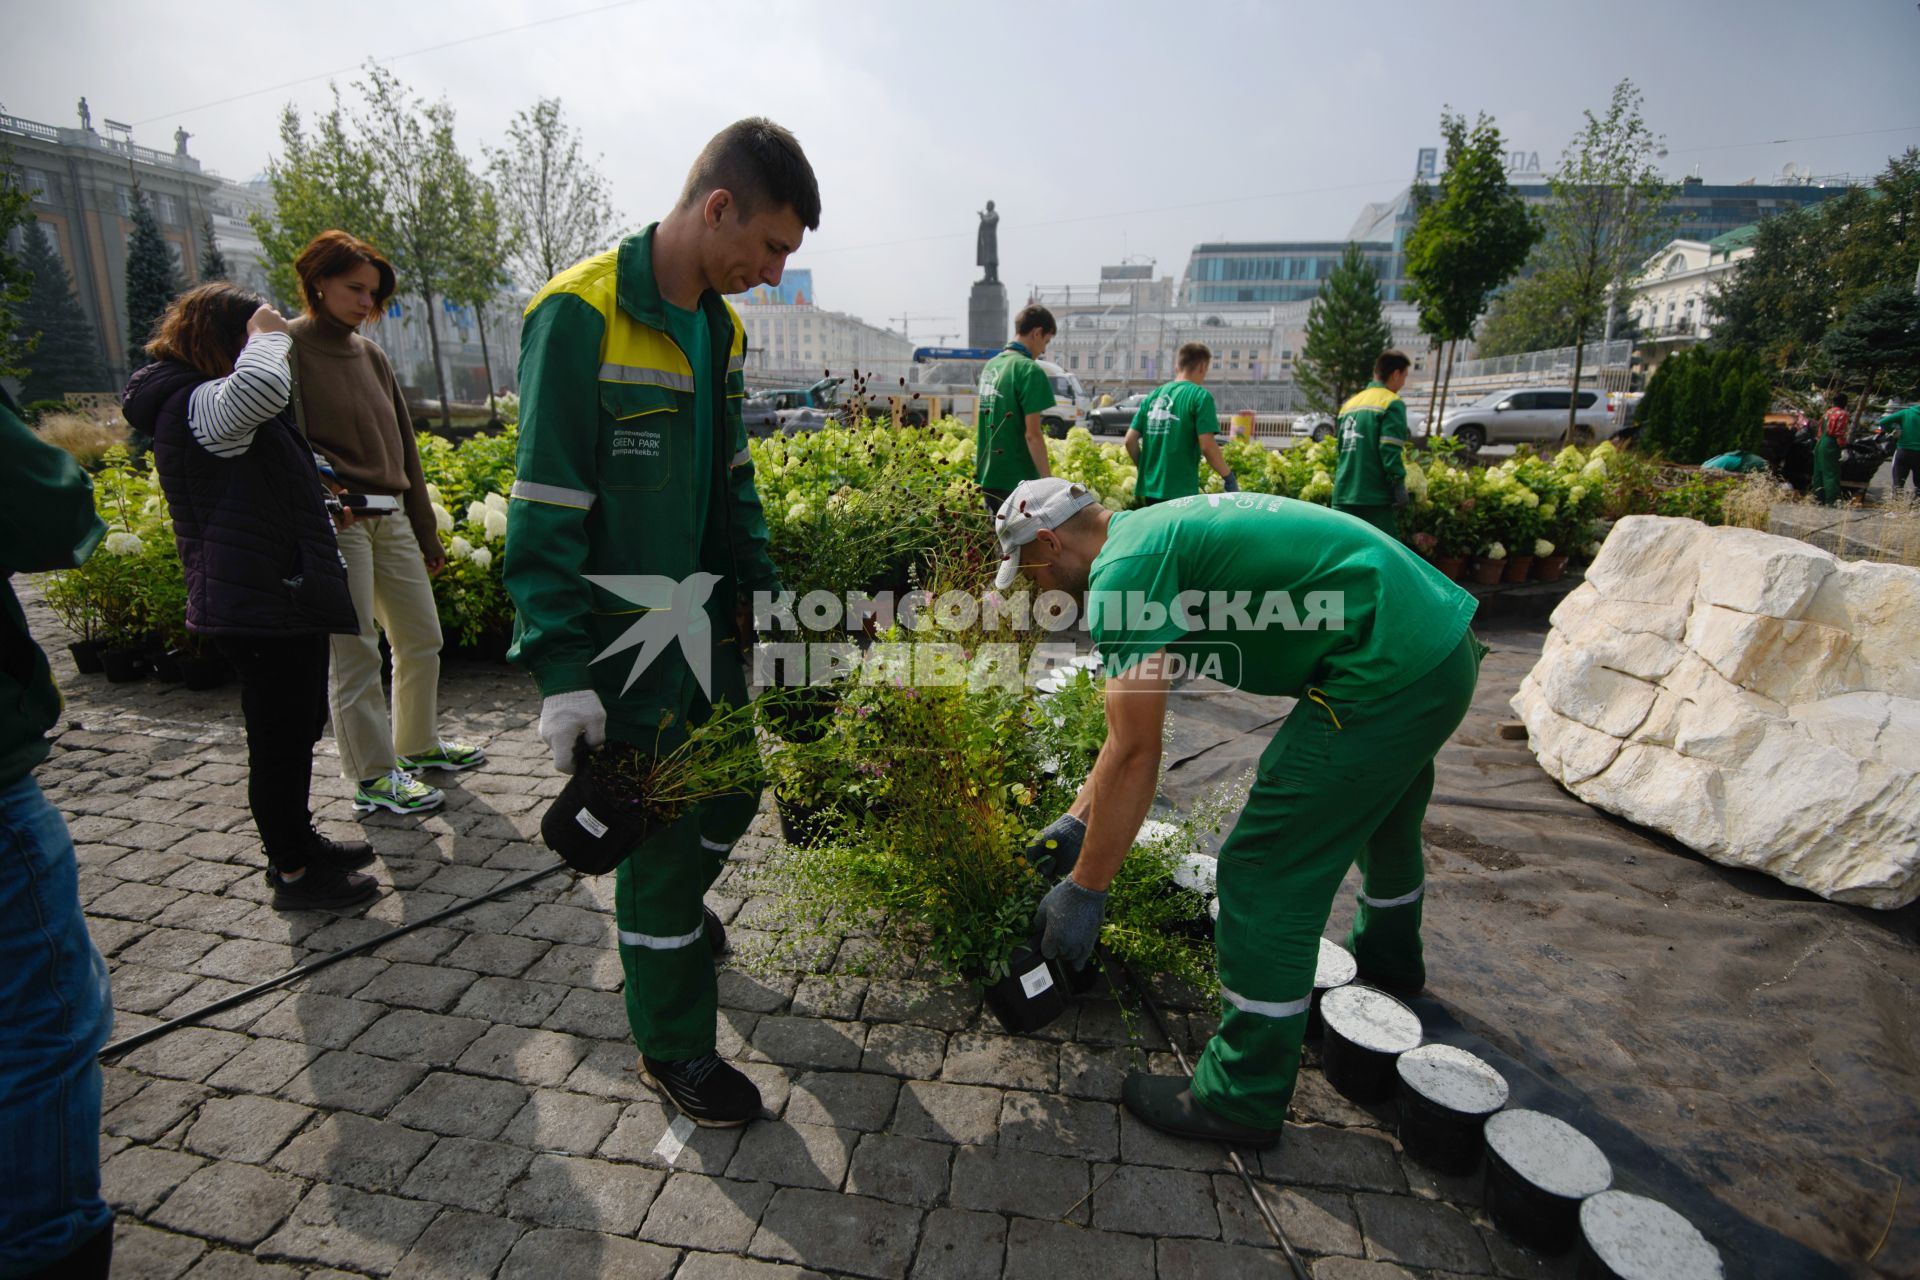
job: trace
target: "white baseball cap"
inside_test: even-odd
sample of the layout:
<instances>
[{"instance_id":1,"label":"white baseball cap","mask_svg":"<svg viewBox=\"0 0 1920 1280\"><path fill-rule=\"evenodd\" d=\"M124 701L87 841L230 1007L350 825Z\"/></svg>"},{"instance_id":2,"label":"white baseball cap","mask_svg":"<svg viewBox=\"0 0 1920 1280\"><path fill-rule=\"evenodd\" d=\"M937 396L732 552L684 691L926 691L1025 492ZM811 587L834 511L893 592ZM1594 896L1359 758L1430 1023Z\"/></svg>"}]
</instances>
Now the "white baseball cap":
<instances>
[{"instance_id":1,"label":"white baseball cap","mask_svg":"<svg viewBox=\"0 0 1920 1280\"><path fill-rule=\"evenodd\" d=\"M1098 502L1097 496L1085 486L1054 477L1026 480L1014 488L994 517L994 529L1003 553L1003 560L995 578L995 586L1002 590L1009 588L1020 571L1020 548L1033 541L1040 530L1055 530L1085 508Z\"/></svg>"}]
</instances>

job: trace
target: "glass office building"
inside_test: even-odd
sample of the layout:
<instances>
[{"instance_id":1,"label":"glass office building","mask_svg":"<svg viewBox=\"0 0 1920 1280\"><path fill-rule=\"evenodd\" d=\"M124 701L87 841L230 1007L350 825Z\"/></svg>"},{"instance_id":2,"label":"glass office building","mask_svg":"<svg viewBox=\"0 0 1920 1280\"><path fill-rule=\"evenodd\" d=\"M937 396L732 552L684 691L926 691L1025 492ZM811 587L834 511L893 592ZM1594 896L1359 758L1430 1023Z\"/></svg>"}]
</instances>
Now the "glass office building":
<instances>
[{"instance_id":1,"label":"glass office building","mask_svg":"<svg viewBox=\"0 0 1920 1280\"><path fill-rule=\"evenodd\" d=\"M1344 241L1233 243L1200 244L1194 249L1188 269L1183 300L1189 305L1256 304L1308 301L1317 296L1322 283L1338 265L1347 248ZM1362 243L1361 250L1382 280L1382 297L1389 302L1399 300L1404 283L1395 265L1399 260L1391 243Z\"/></svg>"}]
</instances>

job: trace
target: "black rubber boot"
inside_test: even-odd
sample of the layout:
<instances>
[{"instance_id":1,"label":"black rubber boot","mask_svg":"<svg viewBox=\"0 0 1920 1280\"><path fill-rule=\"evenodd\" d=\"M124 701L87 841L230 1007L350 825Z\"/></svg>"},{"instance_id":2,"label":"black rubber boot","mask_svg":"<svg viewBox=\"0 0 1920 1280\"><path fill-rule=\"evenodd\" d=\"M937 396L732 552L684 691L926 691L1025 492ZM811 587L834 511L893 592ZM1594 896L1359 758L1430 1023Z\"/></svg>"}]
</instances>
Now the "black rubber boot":
<instances>
[{"instance_id":1,"label":"black rubber boot","mask_svg":"<svg viewBox=\"0 0 1920 1280\"><path fill-rule=\"evenodd\" d=\"M29 1280L107 1280L110 1274L114 1231L114 1223L110 1221L106 1226L89 1237L76 1250L39 1271L25 1274Z\"/></svg>"},{"instance_id":2,"label":"black rubber boot","mask_svg":"<svg viewBox=\"0 0 1920 1280\"><path fill-rule=\"evenodd\" d=\"M703 931L707 939L711 954L717 958L729 954L730 947L725 926L711 909L703 907Z\"/></svg>"},{"instance_id":3,"label":"black rubber boot","mask_svg":"<svg viewBox=\"0 0 1920 1280\"><path fill-rule=\"evenodd\" d=\"M703 1127L738 1127L763 1115L762 1097L751 1079L713 1052L698 1058L677 1062L641 1057L641 1078L671 1100L688 1119Z\"/></svg>"},{"instance_id":4,"label":"black rubber boot","mask_svg":"<svg viewBox=\"0 0 1920 1280\"><path fill-rule=\"evenodd\" d=\"M1218 1142L1255 1149L1271 1148L1280 1141L1281 1130L1247 1126L1218 1115L1197 1102L1191 1094L1189 1081L1134 1072L1126 1078L1123 1088L1123 1100L1128 1110L1150 1127L1181 1137Z\"/></svg>"}]
</instances>

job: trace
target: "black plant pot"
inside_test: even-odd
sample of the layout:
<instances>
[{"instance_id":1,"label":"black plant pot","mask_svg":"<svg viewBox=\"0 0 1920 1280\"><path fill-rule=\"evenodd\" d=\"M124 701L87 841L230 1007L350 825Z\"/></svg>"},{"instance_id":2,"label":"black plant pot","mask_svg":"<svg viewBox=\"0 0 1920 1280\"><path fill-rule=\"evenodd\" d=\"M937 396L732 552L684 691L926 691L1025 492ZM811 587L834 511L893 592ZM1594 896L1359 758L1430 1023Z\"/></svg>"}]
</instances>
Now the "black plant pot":
<instances>
[{"instance_id":1,"label":"black plant pot","mask_svg":"<svg viewBox=\"0 0 1920 1280\"><path fill-rule=\"evenodd\" d=\"M776 810L783 837L787 843L798 846L806 846L818 842L830 827L830 809L803 805L785 800L776 793L775 798Z\"/></svg>"},{"instance_id":2,"label":"black plant pot","mask_svg":"<svg viewBox=\"0 0 1920 1280\"><path fill-rule=\"evenodd\" d=\"M1536 1111L1510 1108L1491 1117L1485 1125L1486 1167L1484 1203L1496 1226L1515 1240L1546 1254L1563 1254L1573 1246L1578 1230L1578 1216L1582 1201L1609 1188L1612 1179L1611 1166L1597 1146L1569 1124Z\"/></svg>"},{"instance_id":3,"label":"black plant pot","mask_svg":"<svg viewBox=\"0 0 1920 1280\"><path fill-rule=\"evenodd\" d=\"M1351 954L1338 944L1321 938L1311 1005L1306 1026L1305 1039L1316 1044L1321 1040L1324 1030L1320 1007L1327 993L1351 983L1357 974L1357 965Z\"/></svg>"},{"instance_id":4,"label":"black plant pot","mask_svg":"<svg viewBox=\"0 0 1920 1280\"><path fill-rule=\"evenodd\" d=\"M1400 1056L1396 1064L1399 1086L1399 1135L1408 1157L1443 1174L1466 1176L1477 1168L1484 1148L1483 1130L1487 1117L1506 1105L1508 1084L1493 1067L1469 1052L1444 1044L1427 1044Z\"/></svg>"},{"instance_id":5,"label":"black plant pot","mask_svg":"<svg viewBox=\"0 0 1920 1280\"><path fill-rule=\"evenodd\" d=\"M1046 960L1034 949L1022 944L1012 955L1008 976L985 987L985 1003L1005 1029L1016 1034L1030 1033L1048 1025L1064 1013L1068 1005L1068 983L1066 974L1057 962Z\"/></svg>"},{"instance_id":6,"label":"black plant pot","mask_svg":"<svg viewBox=\"0 0 1920 1280\"><path fill-rule=\"evenodd\" d=\"M603 874L614 869L641 845L674 824L651 818L616 795L599 775L603 766L601 757L582 748L577 751L575 771L564 790L551 802L541 821L542 840L573 868L586 874ZM676 821L690 820L689 814Z\"/></svg>"},{"instance_id":7,"label":"black plant pot","mask_svg":"<svg viewBox=\"0 0 1920 1280\"><path fill-rule=\"evenodd\" d=\"M148 652L149 659L154 674L161 682L176 684L184 682L183 654L178 650L162 648Z\"/></svg>"},{"instance_id":8,"label":"black plant pot","mask_svg":"<svg viewBox=\"0 0 1920 1280\"><path fill-rule=\"evenodd\" d=\"M217 688L227 683L232 674L232 667L225 659L216 653L208 653L195 656L182 656L180 663L184 686L189 690L202 691Z\"/></svg>"},{"instance_id":9,"label":"black plant pot","mask_svg":"<svg viewBox=\"0 0 1920 1280\"><path fill-rule=\"evenodd\" d=\"M1722 1280L1725 1266L1717 1250L1683 1216L1659 1202L1623 1191L1606 1190L1583 1201L1578 1214L1581 1235L1577 1253L1578 1280Z\"/></svg>"},{"instance_id":10,"label":"black plant pot","mask_svg":"<svg viewBox=\"0 0 1920 1280\"><path fill-rule=\"evenodd\" d=\"M105 670L101 656L105 646L103 642L98 640L84 640L68 644L68 648L79 672L83 674L100 674Z\"/></svg>"},{"instance_id":11,"label":"black plant pot","mask_svg":"<svg viewBox=\"0 0 1920 1280\"><path fill-rule=\"evenodd\" d=\"M138 646L103 649L100 656L105 673L109 681L115 683L125 683L141 680L146 674L148 666L144 649Z\"/></svg>"},{"instance_id":12,"label":"black plant pot","mask_svg":"<svg viewBox=\"0 0 1920 1280\"><path fill-rule=\"evenodd\" d=\"M1395 1063L1400 1054L1418 1047L1422 1037L1421 1023L1412 1010L1388 994L1359 984L1349 984L1332 991L1320 1005L1323 1021L1322 1066L1327 1082L1349 1100L1365 1105L1392 1098L1396 1086Z\"/></svg>"}]
</instances>

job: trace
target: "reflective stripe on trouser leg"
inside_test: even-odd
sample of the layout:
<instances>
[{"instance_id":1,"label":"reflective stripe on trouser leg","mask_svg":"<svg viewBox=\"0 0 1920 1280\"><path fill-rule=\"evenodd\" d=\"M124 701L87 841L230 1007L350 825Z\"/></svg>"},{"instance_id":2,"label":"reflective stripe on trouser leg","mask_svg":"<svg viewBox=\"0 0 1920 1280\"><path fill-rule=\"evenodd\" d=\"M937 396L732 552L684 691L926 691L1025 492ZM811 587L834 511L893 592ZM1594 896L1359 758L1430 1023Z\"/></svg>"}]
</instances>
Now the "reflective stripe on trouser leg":
<instances>
[{"instance_id":1,"label":"reflective stripe on trouser leg","mask_svg":"<svg viewBox=\"0 0 1920 1280\"><path fill-rule=\"evenodd\" d=\"M636 850L616 871L616 917L628 1015L636 1046L647 1056L672 1062L701 1056L714 1048L717 992L711 952L703 934L702 897L722 866L723 858L701 848L697 822L691 814Z\"/></svg>"},{"instance_id":2,"label":"reflective stripe on trouser leg","mask_svg":"<svg viewBox=\"0 0 1920 1280\"><path fill-rule=\"evenodd\" d=\"M1425 890L1425 872L1421 830L1434 779L1433 763L1428 759L1390 807L1359 856L1362 881L1354 923L1344 942L1354 955L1363 981L1373 980L1416 989L1425 983L1425 968L1421 931Z\"/></svg>"}]
</instances>

